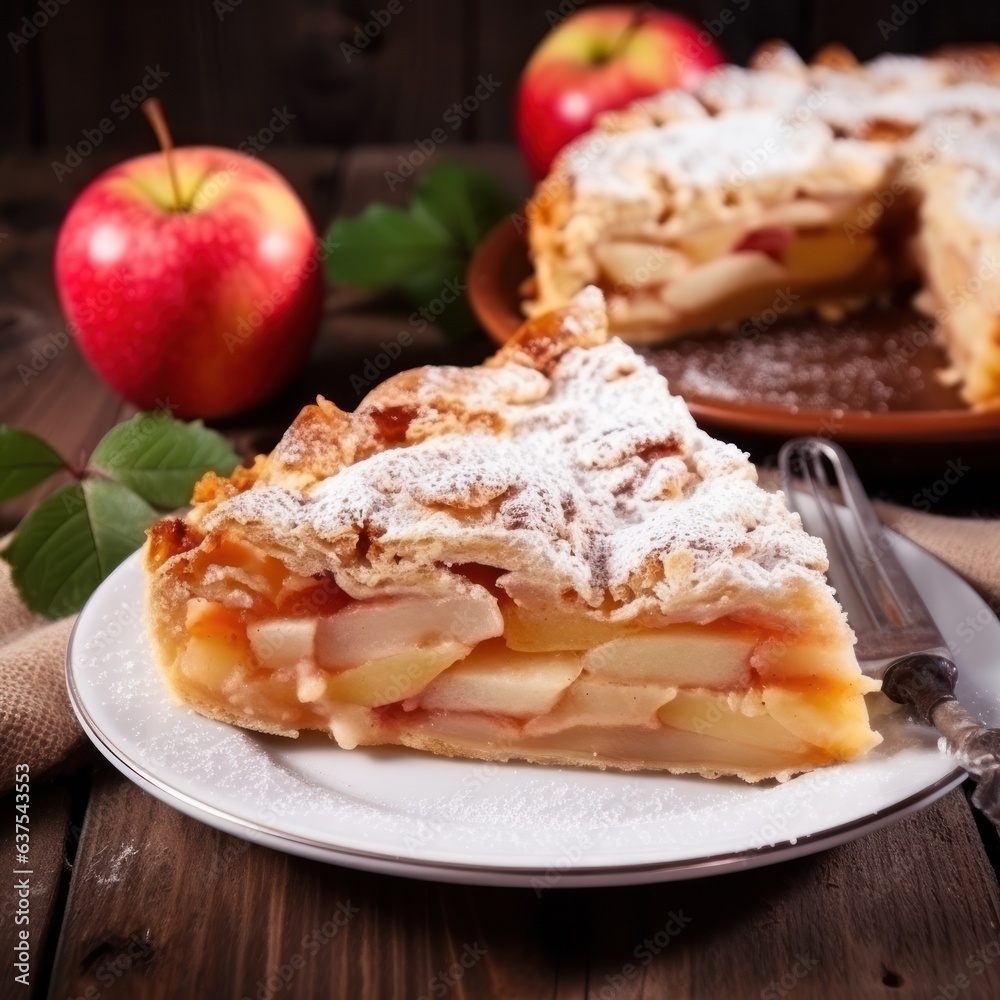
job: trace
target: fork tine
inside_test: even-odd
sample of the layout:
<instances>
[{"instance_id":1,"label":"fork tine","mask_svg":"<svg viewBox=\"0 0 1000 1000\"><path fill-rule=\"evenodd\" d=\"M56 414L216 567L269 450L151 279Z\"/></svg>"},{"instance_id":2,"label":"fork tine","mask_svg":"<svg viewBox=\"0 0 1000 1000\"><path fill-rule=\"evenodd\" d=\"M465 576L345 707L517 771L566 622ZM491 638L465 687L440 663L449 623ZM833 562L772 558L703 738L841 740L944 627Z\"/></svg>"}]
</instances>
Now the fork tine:
<instances>
[{"instance_id":1,"label":"fork tine","mask_svg":"<svg viewBox=\"0 0 1000 1000\"><path fill-rule=\"evenodd\" d=\"M823 441L824 450L836 457L834 465L847 505L858 521L867 539L868 562L874 569L879 585L879 594L893 618L893 624L906 625L926 621L930 615L926 606L909 576L893 555L883 528L853 465L843 448L831 441Z\"/></svg>"},{"instance_id":2,"label":"fork tine","mask_svg":"<svg viewBox=\"0 0 1000 1000\"><path fill-rule=\"evenodd\" d=\"M821 447L830 459L836 474L845 502L859 523L865 539L867 562L874 570L870 585L878 587L878 595L890 618L893 625L905 625L918 618L926 617L927 612L909 577L894 558L886 558L888 543L881 523L846 452L838 445L830 441L821 441Z\"/></svg>"},{"instance_id":3,"label":"fork tine","mask_svg":"<svg viewBox=\"0 0 1000 1000\"><path fill-rule=\"evenodd\" d=\"M870 550L864 545L858 546L856 536L849 534L837 512L833 495L833 484L827 476L824 459L832 459L819 442L814 442L809 451L809 465L813 472L811 479L814 492L814 500L822 512L829 534L824 536L832 539L834 548L843 558L843 564L871 622L880 628L894 623L893 619L888 616L883 602L880 598L880 589L871 571L872 563ZM840 468L834 459L832 464L836 485L841 486Z\"/></svg>"},{"instance_id":4,"label":"fork tine","mask_svg":"<svg viewBox=\"0 0 1000 1000\"><path fill-rule=\"evenodd\" d=\"M789 499L790 506L799 513L807 530L827 541L831 580L856 629L879 629L891 624L879 599L880 588L872 586L865 571L871 562L867 551L861 550L845 527L838 513L833 491L839 480L835 459L830 460L834 471L834 482L830 478L824 460L825 455L822 438L799 438L786 443L779 456L782 484ZM812 502L802 503L798 494L808 495ZM800 487L796 477L809 487L808 494Z\"/></svg>"},{"instance_id":5,"label":"fork tine","mask_svg":"<svg viewBox=\"0 0 1000 1000\"><path fill-rule=\"evenodd\" d=\"M828 577L857 636L856 655L868 676L880 677L904 655L919 651L947 657L947 644L908 575L899 561L849 459L840 447L823 438L799 438L786 443L778 456L781 475L791 509L798 511L807 530L825 539L829 558ZM805 486L811 490L807 502Z\"/></svg>"},{"instance_id":6,"label":"fork tine","mask_svg":"<svg viewBox=\"0 0 1000 1000\"><path fill-rule=\"evenodd\" d=\"M838 594L844 603L845 580L872 627L883 628L905 625L927 620L926 609L909 578L892 556L880 522L845 451L837 444L822 438L799 438L785 443L779 456L782 484L789 496L792 507L799 511L805 522L809 519L809 505L801 505L794 497L801 491L795 480L796 472L811 487L813 503L822 525L816 533L827 539L831 566L831 576L836 578ZM840 497L853 516L848 529L837 511L833 486L839 490ZM827 463L833 473L833 483L827 472ZM839 572L834 572L834 561L839 561Z\"/></svg>"}]
</instances>

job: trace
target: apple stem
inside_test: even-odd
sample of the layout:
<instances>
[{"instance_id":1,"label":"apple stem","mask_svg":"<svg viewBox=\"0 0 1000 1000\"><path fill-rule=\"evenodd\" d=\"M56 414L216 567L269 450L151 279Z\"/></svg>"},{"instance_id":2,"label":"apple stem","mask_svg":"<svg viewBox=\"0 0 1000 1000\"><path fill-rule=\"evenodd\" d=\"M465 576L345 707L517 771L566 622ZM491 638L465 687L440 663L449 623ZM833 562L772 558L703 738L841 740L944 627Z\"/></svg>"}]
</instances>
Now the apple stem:
<instances>
[{"instance_id":1,"label":"apple stem","mask_svg":"<svg viewBox=\"0 0 1000 1000\"><path fill-rule=\"evenodd\" d=\"M629 22L615 40L606 61L611 62L621 56L638 30L649 15L649 10L641 8L634 11Z\"/></svg>"},{"instance_id":2,"label":"apple stem","mask_svg":"<svg viewBox=\"0 0 1000 1000\"><path fill-rule=\"evenodd\" d=\"M185 211L187 207L182 201L179 182L177 177L175 160L173 154L174 146L172 138L162 105L158 98L153 97L146 100L142 103L141 107L155 134L165 158L176 210Z\"/></svg>"}]
</instances>

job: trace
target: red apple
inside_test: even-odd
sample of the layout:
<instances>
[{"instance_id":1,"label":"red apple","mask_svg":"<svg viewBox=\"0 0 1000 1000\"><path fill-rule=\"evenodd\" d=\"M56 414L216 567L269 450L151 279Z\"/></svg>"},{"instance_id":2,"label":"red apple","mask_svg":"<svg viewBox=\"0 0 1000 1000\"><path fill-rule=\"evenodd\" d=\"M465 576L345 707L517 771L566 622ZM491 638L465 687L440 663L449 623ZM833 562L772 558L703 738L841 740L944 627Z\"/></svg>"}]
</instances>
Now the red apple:
<instances>
[{"instance_id":1,"label":"red apple","mask_svg":"<svg viewBox=\"0 0 1000 1000\"><path fill-rule=\"evenodd\" d=\"M691 87L706 70L724 61L710 30L699 28L683 17L645 7L594 7L571 16L549 33L532 55L522 75L516 106L516 126L519 144L532 173L538 180L548 172L557 153L572 139L588 130L597 114L668 89Z\"/></svg>"},{"instance_id":2,"label":"red apple","mask_svg":"<svg viewBox=\"0 0 1000 1000\"><path fill-rule=\"evenodd\" d=\"M191 147L172 150L173 178L165 152L143 156L115 166L94 180L74 202L59 232L55 256L56 281L62 306L84 356L102 379L126 399L144 409L167 408L180 417L217 417L243 410L265 399L283 384L303 360L317 332L323 285L315 231L299 199L280 175L258 160L224 148Z\"/></svg>"}]
</instances>

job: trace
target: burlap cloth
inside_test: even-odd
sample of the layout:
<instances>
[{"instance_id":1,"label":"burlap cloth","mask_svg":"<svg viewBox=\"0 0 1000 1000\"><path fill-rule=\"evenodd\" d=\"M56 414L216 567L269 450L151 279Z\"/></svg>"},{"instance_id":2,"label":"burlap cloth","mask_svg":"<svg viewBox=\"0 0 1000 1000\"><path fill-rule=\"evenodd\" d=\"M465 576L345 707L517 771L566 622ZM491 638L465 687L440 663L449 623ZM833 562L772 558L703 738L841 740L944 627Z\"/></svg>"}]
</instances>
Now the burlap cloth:
<instances>
[{"instance_id":1,"label":"burlap cloth","mask_svg":"<svg viewBox=\"0 0 1000 1000\"><path fill-rule=\"evenodd\" d=\"M29 763L33 780L54 772L71 769L90 757L83 752L87 743L69 704L65 682L65 655L73 618L50 623L27 612L12 586L7 564L0 560L0 796L12 789L16 763ZM887 504L878 504L883 521L944 560L970 581L994 609L1000 609L1000 521L939 517Z\"/></svg>"}]
</instances>

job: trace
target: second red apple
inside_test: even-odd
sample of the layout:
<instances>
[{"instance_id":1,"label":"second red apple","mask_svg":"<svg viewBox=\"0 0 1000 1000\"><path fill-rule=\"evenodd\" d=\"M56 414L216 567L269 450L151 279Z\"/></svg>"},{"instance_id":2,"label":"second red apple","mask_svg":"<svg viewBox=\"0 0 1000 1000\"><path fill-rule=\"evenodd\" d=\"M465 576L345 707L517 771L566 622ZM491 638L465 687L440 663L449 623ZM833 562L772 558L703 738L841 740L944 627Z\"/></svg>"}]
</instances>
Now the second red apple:
<instances>
[{"instance_id":1,"label":"second red apple","mask_svg":"<svg viewBox=\"0 0 1000 1000\"><path fill-rule=\"evenodd\" d=\"M518 140L532 175L538 180L547 173L557 153L571 140L589 129L597 113L617 108L666 89L691 87L706 70L724 61L710 33L680 16L646 7L596 7L573 15L549 33L532 56L523 73L517 100L516 123Z\"/></svg>"}]
</instances>

